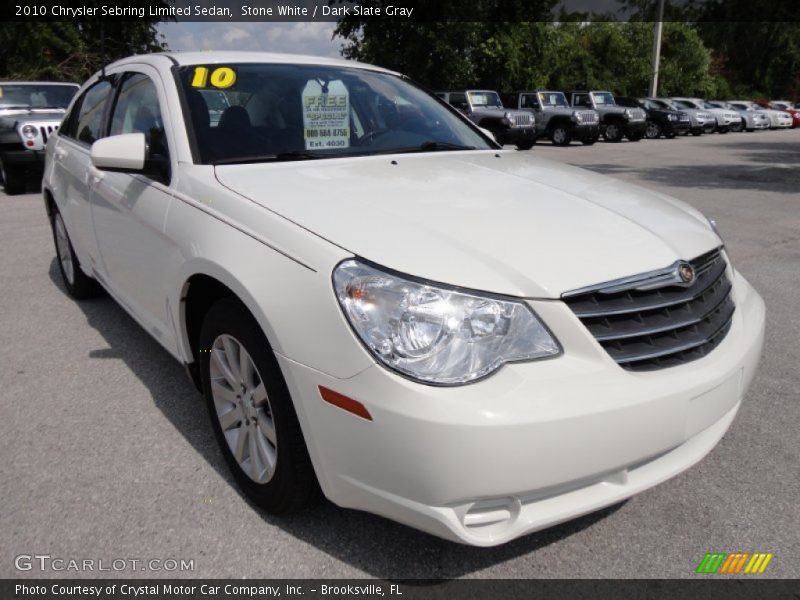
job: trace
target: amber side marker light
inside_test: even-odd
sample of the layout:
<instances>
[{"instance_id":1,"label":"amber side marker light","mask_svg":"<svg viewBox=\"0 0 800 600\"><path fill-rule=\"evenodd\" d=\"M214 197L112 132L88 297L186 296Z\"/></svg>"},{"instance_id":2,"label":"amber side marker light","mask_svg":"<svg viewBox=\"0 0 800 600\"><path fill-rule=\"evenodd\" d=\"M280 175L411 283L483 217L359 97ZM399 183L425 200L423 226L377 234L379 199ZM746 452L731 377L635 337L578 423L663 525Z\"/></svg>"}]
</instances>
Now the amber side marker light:
<instances>
[{"instance_id":1,"label":"amber side marker light","mask_svg":"<svg viewBox=\"0 0 800 600\"><path fill-rule=\"evenodd\" d=\"M319 386L320 394L323 400L346 411L350 412L366 420L373 421L372 417L364 405L357 401L323 386Z\"/></svg>"}]
</instances>

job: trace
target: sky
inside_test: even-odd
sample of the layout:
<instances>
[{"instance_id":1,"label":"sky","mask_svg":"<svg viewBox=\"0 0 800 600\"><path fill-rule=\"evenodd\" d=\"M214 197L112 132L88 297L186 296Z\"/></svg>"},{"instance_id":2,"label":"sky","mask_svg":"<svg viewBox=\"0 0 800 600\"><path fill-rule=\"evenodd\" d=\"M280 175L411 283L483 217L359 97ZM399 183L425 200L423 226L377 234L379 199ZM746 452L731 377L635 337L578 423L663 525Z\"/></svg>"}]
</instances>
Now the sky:
<instances>
[{"instance_id":1,"label":"sky","mask_svg":"<svg viewBox=\"0 0 800 600\"><path fill-rule=\"evenodd\" d=\"M331 40L335 23L329 22L242 22L229 23L208 22L159 23L158 29L165 37L170 50L177 51L208 50L245 50L277 52L335 57L340 57L341 39Z\"/></svg>"}]
</instances>

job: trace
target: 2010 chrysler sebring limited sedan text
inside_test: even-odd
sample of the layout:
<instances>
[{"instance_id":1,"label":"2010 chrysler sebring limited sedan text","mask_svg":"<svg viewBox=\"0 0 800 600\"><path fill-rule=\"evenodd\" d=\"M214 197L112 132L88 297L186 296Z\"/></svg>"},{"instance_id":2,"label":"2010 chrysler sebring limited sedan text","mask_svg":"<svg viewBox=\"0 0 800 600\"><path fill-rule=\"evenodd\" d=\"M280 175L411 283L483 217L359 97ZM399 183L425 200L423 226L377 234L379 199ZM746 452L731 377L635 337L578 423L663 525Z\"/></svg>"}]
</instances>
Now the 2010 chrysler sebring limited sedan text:
<instances>
[{"instance_id":1,"label":"2010 chrysler sebring limited sedan text","mask_svg":"<svg viewBox=\"0 0 800 600\"><path fill-rule=\"evenodd\" d=\"M48 141L44 195L63 279L72 296L84 299L102 287L183 364L205 396L218 441L235 477L248 496L271 512L300 508L320 489L333 503L376 513L454 541L488 547L623 500L686 469L710 451L729 428L755 372L763 342L764 303L731 263L711 221L680 201L593 173L501 148L456 111L394 72L346 61L252 53L190 53L137 56L114 63L83 86L57 134Z\"/></svg>"}]
</instances>

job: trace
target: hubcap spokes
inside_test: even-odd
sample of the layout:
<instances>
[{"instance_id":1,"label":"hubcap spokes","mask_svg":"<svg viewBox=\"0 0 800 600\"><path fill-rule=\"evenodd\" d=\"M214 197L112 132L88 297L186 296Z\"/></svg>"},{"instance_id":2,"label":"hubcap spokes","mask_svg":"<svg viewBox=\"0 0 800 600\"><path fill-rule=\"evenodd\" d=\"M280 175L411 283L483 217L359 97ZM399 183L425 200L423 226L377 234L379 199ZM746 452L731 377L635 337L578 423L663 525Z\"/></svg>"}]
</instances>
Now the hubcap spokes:
<instances>
[{"instance_id":1,"label":"hubcap spokes","mask_svg":"<svg viewBox=\"0 0 800 600\"><path fill-rule=\"evenodd\" d=\"M224 334L216 338L211 348L210 367L211 393L219 422L231 452L244 473L254 481L261 484L268 482L274 474L277 457L277 441L272 411L264 384L251 357L240 343L230 335Z\"/></svg>"},{"instance_id":2,"label":"hubcap spokes","mask_svg":"<svg viewBox=\"0 0 800 600\"><path fill-rule=\"evenodd\" d=\"M70 284L74 284L74 266L72 260L67 233L60 214L57 214L55 218L56 244L58 257L65 277Z\"/></svg>"}]
</instances>

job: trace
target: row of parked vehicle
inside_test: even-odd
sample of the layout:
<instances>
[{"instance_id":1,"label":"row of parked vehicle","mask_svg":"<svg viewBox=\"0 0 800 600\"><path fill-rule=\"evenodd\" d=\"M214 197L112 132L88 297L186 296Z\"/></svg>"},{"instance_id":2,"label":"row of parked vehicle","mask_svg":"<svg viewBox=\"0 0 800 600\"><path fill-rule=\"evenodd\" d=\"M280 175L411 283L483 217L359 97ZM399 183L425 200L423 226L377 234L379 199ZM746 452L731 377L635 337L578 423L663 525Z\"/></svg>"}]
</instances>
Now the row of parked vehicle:
<instances>
[{"instance_id":1,"label":"row of parked vehicle","mask_svg":"<svg viewBox=\"0 0 800 600\"><path fill-rule=\"evenodd\" d=\"M612 92L595 90L567 92L548 90L530 90L501 95L492 90L459 90L444 92L435 92L437 96L464 114L479 126L491 132L499 143L515 145L523 150L532 148L537 139L548 138L554 145L565 146L576 140L590 146L602 136L607 142L618 142L625 138L635 142L643 139L671 138L681 135L695 135L800 127L800 110L787 101L709 101L698 98L680 97L615 97Z\"/></svg>"},{"instance_id":2,"label":"row of parked vehicle","mask_svg":"<svg viewBox=\"0 0 800 600\"><path fill-rule=\"evenodd\" d=\"M522 91L504 95L488 90L460 90L435 93L481 127L490 132L499 143L514 145L523 151L532 148L538 139L548 138L554 145L565 146L575 141L591 146L602 136L607 142L620 142L624 137L632 141L717 132L721 133L795 127L800 126L800 109L788 101L708 101L697 98L650 98L616 97L609 91L576 91L567 93L549 90ZM58 129L66 109L80 86L72 83L0 81L0 174L7 194L24 192L27 176L33 171L41 172L47 138ZM200 90L208 110L210 127L218 125L222 115L230 106L224 91L217 89Z\"/></svg>"}]
</instances>

